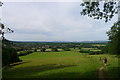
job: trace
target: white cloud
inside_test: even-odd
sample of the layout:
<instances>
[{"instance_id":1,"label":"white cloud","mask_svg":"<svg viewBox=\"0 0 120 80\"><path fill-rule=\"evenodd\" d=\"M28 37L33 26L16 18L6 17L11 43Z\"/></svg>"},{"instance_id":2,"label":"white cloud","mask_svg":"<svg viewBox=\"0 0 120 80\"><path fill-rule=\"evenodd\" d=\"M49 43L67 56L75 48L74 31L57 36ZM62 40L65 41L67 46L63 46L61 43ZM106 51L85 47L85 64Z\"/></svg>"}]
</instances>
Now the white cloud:
<instances>
[{"instance_id":1,"label":"white cloud","mask_svg":"<svg viewBox=\"0 0 120 80\"><path fill-rule=\"evenodd\" d=\"M5 1L2 0L2 2L29 2L27 1L32 2L82 2L82 0L3 0Z\"/></svg>"},{"instance_id":2,"label":"white cloud","mask_svg":"<svg viewBox=\"0 0 120 80\"><path fill-rule=\"evenodd\" d=\"M75 40L73 41L80 40L105 40L107 39L106 32L111 25L115 19L112 21L108 23L104 23L103 21L98 21L93 19L86 16L81 16L80 13L80 3L66 3L60 2L62 3L5 3L3 7L3 22L4 22L6 26L10 26L10 28L14 29L15 33L6 35L7 38L13 40L35 40L39 41L44 40L68 40L66 41Z\"/></svg>"}]
</instances>

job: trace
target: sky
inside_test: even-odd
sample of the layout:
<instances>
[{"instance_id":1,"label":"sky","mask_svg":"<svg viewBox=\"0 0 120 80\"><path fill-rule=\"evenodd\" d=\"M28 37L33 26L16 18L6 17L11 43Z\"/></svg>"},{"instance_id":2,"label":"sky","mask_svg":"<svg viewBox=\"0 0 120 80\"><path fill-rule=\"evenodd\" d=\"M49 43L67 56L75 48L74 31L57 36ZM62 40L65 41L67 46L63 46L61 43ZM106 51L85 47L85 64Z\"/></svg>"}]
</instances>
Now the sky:
<instances>
[{"instance_id":1,"label":"sky","mask_svg":"<svg viewBox=\"0 0 120 80\"><path fill-rule=\"evenodd\" d=\"M106 23L105 24L104 20L95 20L86 16L81 16L80 13L81 9L82 11L82 7L80 7L80 2L4 2L4 4L2 7L2 24L3 22L5 26L10 28L14 30L14 33L6 34L5 37L10 40L17 41L80 41L99 40L108 40L107 34L106 33L110 28L115 21L117 20L117 16L114 17L110 22Z\"/></svg>"}]
</instances>

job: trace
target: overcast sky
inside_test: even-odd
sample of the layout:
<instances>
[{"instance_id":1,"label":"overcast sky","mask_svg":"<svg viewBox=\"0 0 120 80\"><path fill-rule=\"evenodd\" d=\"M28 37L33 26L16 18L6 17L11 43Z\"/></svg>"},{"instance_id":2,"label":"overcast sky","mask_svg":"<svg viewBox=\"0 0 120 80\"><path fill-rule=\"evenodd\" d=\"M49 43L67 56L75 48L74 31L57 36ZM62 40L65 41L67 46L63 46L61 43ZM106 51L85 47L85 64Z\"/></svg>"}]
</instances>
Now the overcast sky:
<instances>
[{"instance_id":1,"label":"overcast sky","mask_svg":"<svg viewBox=\"0 0 120 80\"><path fill-rule=\"evenodd\" d=\"M80 3L78 2L5 2L3 6L2 7L2 21L5 25L5 26L9 27L14 30L14 33L8 34L5 35L7 39L11 40L22 41L74 41L93 40L107 40L108 38L106 34L106 31L108 31L112 24L117 20L117 16L114 17L111 22L105 23L104 20L95 20L86 16L81 16L80 13L81 9L82 11L82 7L80 7Z\"/></svg>"}]
</instances>

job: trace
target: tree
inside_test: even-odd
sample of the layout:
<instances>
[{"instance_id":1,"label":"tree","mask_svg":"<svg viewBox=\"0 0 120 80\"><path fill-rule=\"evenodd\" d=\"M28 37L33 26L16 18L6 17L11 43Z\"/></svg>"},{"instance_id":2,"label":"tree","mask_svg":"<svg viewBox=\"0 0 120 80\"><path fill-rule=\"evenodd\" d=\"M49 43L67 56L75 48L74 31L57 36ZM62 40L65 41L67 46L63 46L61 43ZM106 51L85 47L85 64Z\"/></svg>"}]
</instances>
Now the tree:
<instances>
[{"instance_id":1,"label":"tree","mask_svg":"<svg viewBox=\"0 0 120 80\"><path fill-rule=\"evenodd\" d=\"M46 50L47 49L43 48L42 47L41 52L46 52Z\"/></svg>"},{"instance_id":2,"label":"tree","mask_svg":"<svg viewBox=\"0 0 120 80\"><path fill-rule=\"evenodd\" d=\"M109 47L109 52L112 53L120 54L120 21L118 21L115 23L114 24L111 28L107 33L109 37L110 42L109 43L110 48L109 46L108 49ZM113 45L114 45L114 46L113 47Z\"/></svg>"},{"instance_id":3,"label":"tree","mask_svg":"<svg viewBox=\"0 0 120 80\"><path fill-rule=\"evenodd\" d=\"M114 15L118 13L118 8L117 1L113 2L109 1L111 2L104 2L103 7L102 9L101 5L102 7L102 1L100 6L100 2L85 2L80 5L85 8L83 10L82 8L81 15L88 15L88 16L93 18L96 19L104 19L106 23L107 22L110 21L113 17Z\"/></svg>"},{"instance_id":4,"label":"tree","mask_svg":"<svg viewBox=\"0 0 120 80\"><path fill-rule=\"evenodd\" d=\"M13 33L14 31L9 28L5 27L4 24L0 23L0 29L1 27L0 32L1 36L2 34L2 38L4 41L4 34L9 33Z\"/></svg>"},{"instance_id":5,"label":"tree","mask_svg":"<svg viewBox=\"0 0 120 80\"><path fill-rule=\"evenodd\" d=\"M85 15L83 16L88 15L86 16L91 17L95 19L104 19L106 23L107 22L110 21L113 17L114 15L119 13L119 9L118 5L120 5L120 2L116 1L112 2L113 1L108 2L104 2L103 7L104 8L100 7L103 5L100 5L100 2L85 2L80 5L84 7L81 12L81 15ZM115 22L114 24L111 28L107 33L108 37L109 35L109 40L110 40L108 45L109 45L108 51L115 54L120 54L120 20L117 20L116 24ZM120 17L119 15L118 17Z\"/></svg>"},{"instance_id":6,"label":"tree","mask_svg":"<svg viewBox=\"0 0 120 80\"><path fill-rule=\"evenodd\" d=\"M12 33L15 32L11 29L4 26L4 24L0 23L0 35L2 35L2 39L4 40L4 34L8 33ZM3 3L0 1L0 7L1 7Z\"/></svg>"},{"instance_id":7,"label":"tree","mask_svg":"<svg viewBox=\"0 0 120 80\"><path fill-rule=\"evenodd\" d=\"M56 48L52 48L53 53L54 52L57 52L59 50Z\"/></svg>"},{"instance_id":8,"label":"tree","mask_svg":"<svg viewBox=\"0 0 120 80\"><path fill-rule=\"evenodd\" d=\"M34 52L37 52L37 49L35 47Z\"/></svg>"},{"instance_id":9,"label":"tree","mask_svg":"<svg viewBox=\"0 0 120 80\"><path fill-rule=\"evenodd\" d=\"M12 30L11 29L4 26L4 24L0 23L0 29L1 27L0 31L0 35L3 35L1 36L2 38L2 66L4 66L8 65L12 63L21 61L18 56L17 53L16 48L15 50L12 46L12 41L7 40L4 36L4 34L8 33L12 33L14 31ZM0 6L2 6L3 3L0 2Z\"/></svg>"},{"instance_id":10,"label":"tree","mask_svg":"<svg viewBox=\"0 0 120 80\"><path fill-rule=\"evenodd\" d=\"M4 34L13 32L14 31L9 28L7 28L3 25L5 24L0 23L0 29L1 27L0 33L2 36L2 66L5 66L10 64L13 63L21 61L18 56L17 53L16 49L14 48L13 47L13 42L8 40L4 37Z\"/></svg>"}]
</instances>

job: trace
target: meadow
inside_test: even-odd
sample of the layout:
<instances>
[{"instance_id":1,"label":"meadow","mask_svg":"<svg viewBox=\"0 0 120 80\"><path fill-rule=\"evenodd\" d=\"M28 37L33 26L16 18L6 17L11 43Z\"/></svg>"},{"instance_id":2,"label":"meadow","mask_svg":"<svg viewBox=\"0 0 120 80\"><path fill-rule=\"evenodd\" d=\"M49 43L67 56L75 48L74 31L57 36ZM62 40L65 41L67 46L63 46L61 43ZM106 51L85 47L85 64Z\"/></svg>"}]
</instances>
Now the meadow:
<instances>
[{"instance_id":1,"label":"meadow","mask_svg":"<svg viewBox=\"0 0 120 80\"><path fill-rule=\"evenodd\" d=\"M3 78L98 78L98 70L102 65L103 67L103 61L101 60L100 62L99 58L101 57L103 59L105 57L107 57L108 61L108 62L107 66L103 69L104 73L104 77L107 78L111 77L112 78L117 78L118 76L118 57L117 59L116 55L101 54L99 55L90 55L87 53L81 53L77 51L61 51L59 52L35 52L25 56L21 56L20 59L22 59L22 62L17 63L13 64L11 64L11 67L6 67L8 68L3 69Z\"/></svg>"}]
</instances>

